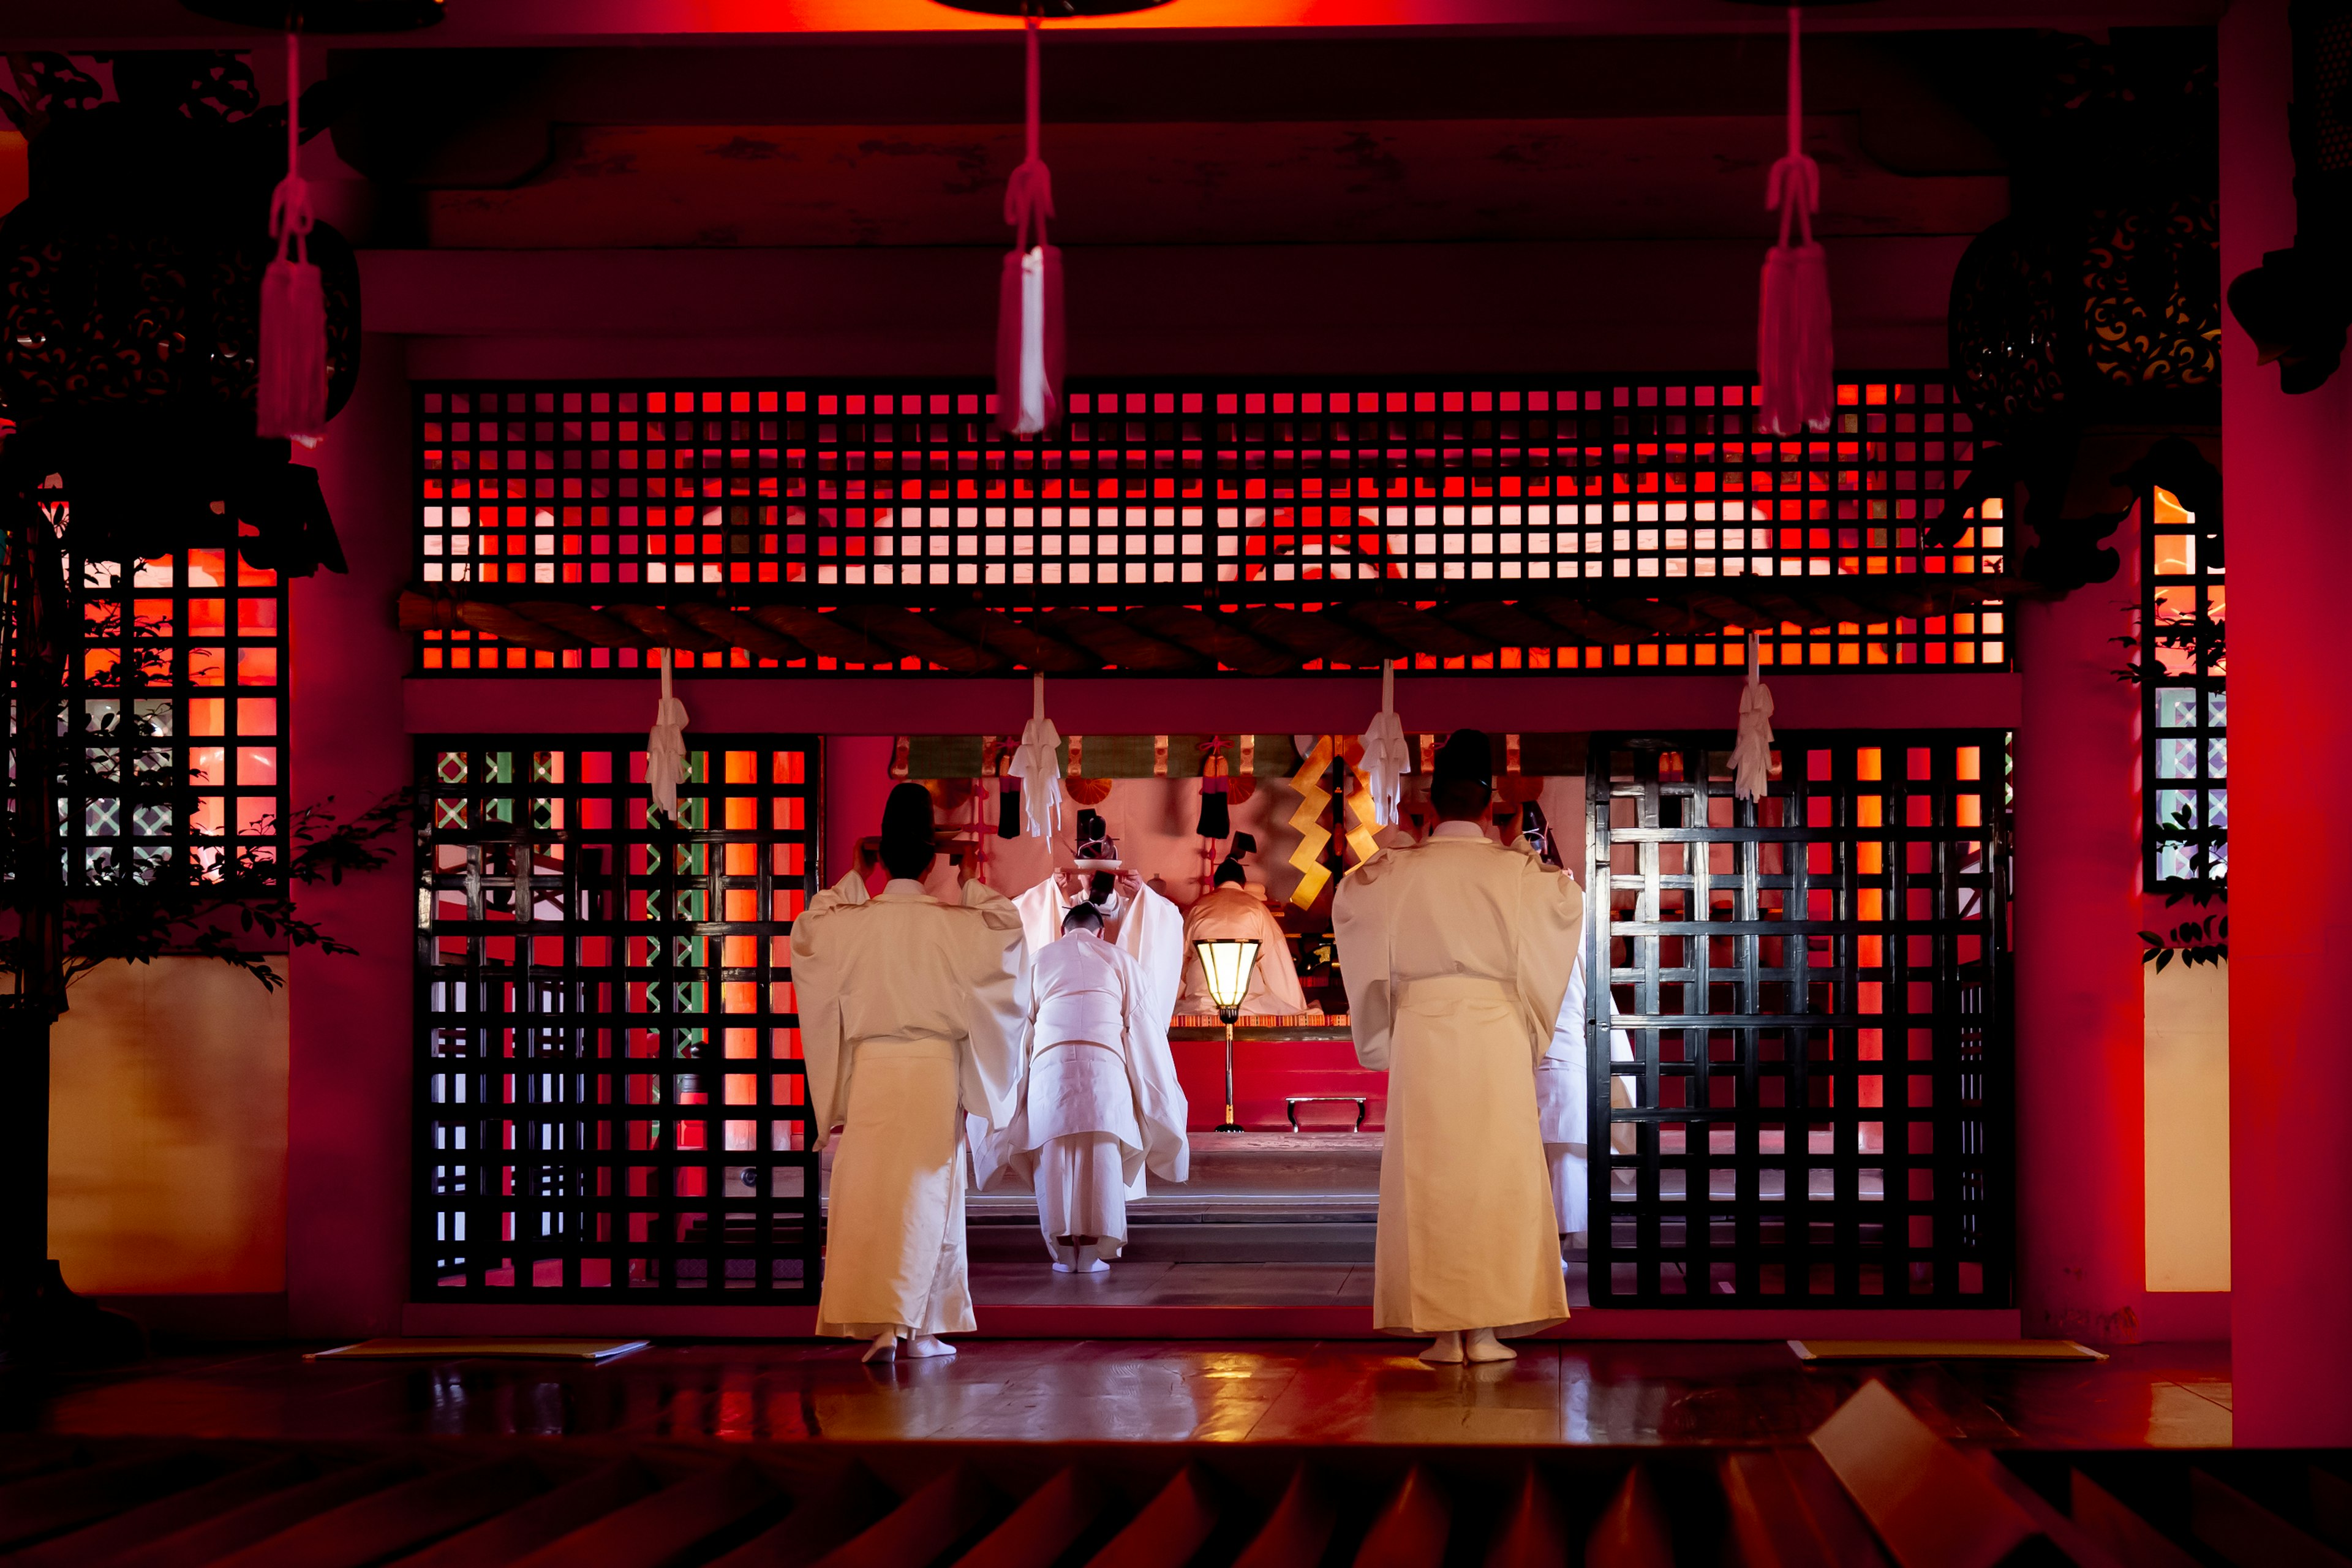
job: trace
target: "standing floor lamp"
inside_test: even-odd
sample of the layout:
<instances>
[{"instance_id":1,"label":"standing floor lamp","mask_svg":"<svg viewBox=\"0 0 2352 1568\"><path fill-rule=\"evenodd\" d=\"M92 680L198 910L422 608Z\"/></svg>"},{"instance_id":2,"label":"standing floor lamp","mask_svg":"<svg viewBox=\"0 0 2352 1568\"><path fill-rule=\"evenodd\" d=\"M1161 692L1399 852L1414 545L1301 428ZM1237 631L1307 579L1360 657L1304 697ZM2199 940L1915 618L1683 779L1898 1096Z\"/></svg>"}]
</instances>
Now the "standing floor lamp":
<instances>
[{"instance_id":1,"label":"standing floor lamp","mask_svg":"<svg viewBox=\"0 0 2352 1568\"><path fill-rule=\"evenodd\" d=\"M1224 1119L1214 1130L1223 1132L1244 1131L1236 1118L1234 1085L1234 1030L1241 1005L1248 994L1260 945L1256 939L1245 940L1200 940L1195 942L1208 992L1225 1027L1225 1098Z\"/></svg>"}]
</instances>

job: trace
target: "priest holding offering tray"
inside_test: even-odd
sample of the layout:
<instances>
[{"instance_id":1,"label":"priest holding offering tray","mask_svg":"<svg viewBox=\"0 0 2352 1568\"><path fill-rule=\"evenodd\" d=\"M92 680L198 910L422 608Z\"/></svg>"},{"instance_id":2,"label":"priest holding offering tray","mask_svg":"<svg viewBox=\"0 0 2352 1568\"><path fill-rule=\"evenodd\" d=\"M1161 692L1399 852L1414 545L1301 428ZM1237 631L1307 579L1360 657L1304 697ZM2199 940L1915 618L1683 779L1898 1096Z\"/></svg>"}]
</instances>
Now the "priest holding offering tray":
<instances>
[{"instance_id":1,"label":"priest holding offering tray","mask_svg":"<svg viewBox=\"0 0 2352 1568\"><path fill-rule=\"evenodd\" d=\"M1376 1239L1374 1323L1385 1332L1434 1336L1421 1358L1427 1362L1497 1361L1515 1355L1498 1338L1534 1331L1567 1318L1550 1179L1538 1112L1536 1080L1577 961L1582 896L1573 880L1520 844L1504 848L1482 826L1493 795L1489 744L1483 732L1463 730L1438 751L1429 795L1440 821L1423 844L1387 849L1346 877L1334 898L1334 926L1358 1057L1364 1067L1391 1073Z\"/></svg>"}]
</instances>

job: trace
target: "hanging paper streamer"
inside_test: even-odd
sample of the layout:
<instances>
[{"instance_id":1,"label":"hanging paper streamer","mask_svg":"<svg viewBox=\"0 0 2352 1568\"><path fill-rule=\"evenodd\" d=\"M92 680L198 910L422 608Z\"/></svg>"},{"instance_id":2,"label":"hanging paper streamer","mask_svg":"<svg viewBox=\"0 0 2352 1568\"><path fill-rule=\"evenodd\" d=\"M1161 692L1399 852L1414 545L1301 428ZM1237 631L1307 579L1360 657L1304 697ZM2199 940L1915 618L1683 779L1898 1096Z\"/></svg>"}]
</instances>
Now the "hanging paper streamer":
<instances>
[{"instance_id":1,"label":"hanging paper streamer","mask_svg":"<svg viewBox=\"0 0 2352 1568\"><path fill-rule=\"evenodd\" d=\"M320 269L308 258L308 237L315 223L309 188L299 174L300 95L299 35L289 32L286 39L288 144L287 174L273 193L269 218L271 237L278 243L278 256L267 267L261 286L257 405L257 433L264 438L285 438L313 448L323 439L328 399L325 307Z\"/></svg>"},{"instance_id":2,"label":"hanging paper streamer","mask_svg":"<svg viewBox=\"0 0 2352 1568\"><path fill-rule=\"evenodd\" d=\"M997 425L1011 435L1036 435L1060 423L1064 355L1062 265L1058 249L1047 243L1046 221L1055 216L1049 172L1040 154L1040 19L1034 15L1025 18L1026 154L1008 183L1004 212L1014 231L1014 247L1006 257L1001 279L997 362Z\"/></svg>"},{"instance_id":3,"label":"hanging paper streamer","mask_svg":"<svg viewBox=\"0 0 2352 1568\"><path fill-rule=\"evenodd\" d=\"M1770 721L1774 703L1769 689L1759 681L1759 640L1757 633L1748 633L1748 678L1740 699L1738 731L1731 760L1734 774L1735 797L1753 801L1762 799L1768 791L1773 735Z\"/></svg>"},{"instance_id":4,"label":"hanging paper streamer","mask_svg":"<svg viewBox=\"0 0 2352 1568\"><path fill-rule=\"evenodd\" d=\"M1811 235L1811 217L1819 208L1819 166L1801 151L1802 112L1799 6L1789 8L1787 152L1771 168L1768 188L1768 207L1780 210L1780 241L1769 253L1762 277L1759 335L1759 428L1771 436L1794 436L1803 429L1820 432L1829 429L1834 406L1831 313L1824 253Z\"/></svg>"},{"instance_id":5,"label":"hanging paper streamer","mask_svg":"<svg viewBox=\"0 0 2352 1568\"><path fill-rule=\"evenodd\" d=\"M1363 766L1376 826L1385 827L1398 822L1404 774L1411 770L1410 749L1394 710L1394 668L1392 661L1383 660L1381 709L1361 738Z\"/></svg>"},{"instance_id":6,"label":"hanging paper streamer","mask_svg":"<svg viewBox=\"0 0 2352 1568\"><path fill-rule=\"evenodd\" d=\"M1033 677L1033 717L1025 725L1020 744L1005 772L1020 783L1023 830L1027 837L1048 838L1059 828L1063 795L1058 774L1059 733L1045 714L1043 674Z\"/></svg>"},{"instance_id":7,"label":"hanging paper streamer","mask_svg":"<svg viewBox=\"0 0 2352 1568\"><path fill-rule=\"evenodd\" d=\"M690 721L684 704L672 694L672 650L661 648L661 693L655 723L648 734L646 775L653 805L675 825L679 817L679 785L684 781L686 751L682 732Z\"/></svg>"}]
</instances>

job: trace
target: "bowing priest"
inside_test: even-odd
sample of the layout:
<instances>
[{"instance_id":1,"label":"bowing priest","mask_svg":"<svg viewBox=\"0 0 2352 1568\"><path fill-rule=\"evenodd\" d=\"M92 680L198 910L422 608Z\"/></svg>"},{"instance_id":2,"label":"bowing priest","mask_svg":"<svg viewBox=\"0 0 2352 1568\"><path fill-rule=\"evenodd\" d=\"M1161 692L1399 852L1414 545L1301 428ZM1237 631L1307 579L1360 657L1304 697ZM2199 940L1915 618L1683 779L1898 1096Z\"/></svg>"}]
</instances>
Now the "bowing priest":
<instances>
[{"instance_id":1,"label":"bowing priest","mask_svg":"<svg viewBox=\"0 0 2352 1568\"><path fill-rule=\"evenodd\" d=\"M1000 1165L1034 1185L1045 1244L1056 1272L1101 1272L1125 1246L1128 1191L1141 1189L1144 1170L1172 1183L1188 1179L1187 1104L1174 1070L1165 1019L1152 1012L1144 975L1133 958L1105 939L1099 909L1081 900L1064 916L1064 934L1034 955L1022 1104L1005 1131L973 1140L979 1186L986 1188Z\"/></svg>"},{"instance_id":2,"label":"bowing priest","mask_svg":"<svg viewBox=\"0 0 2352 1568\"><path fill-rule=\"evenodd\" d=\"M1285 934L1267 905L1264 889L1247 882L1241 858L1257 848L1252 834L1235 833L1229 852L1214 870L1212 889L1185 912L1182 932L1183 987L1173 1010L1180 1015L1206 1015L1218 1010L1208 990L1195 943L1206 940L1256 940L1259 943L1249 990L1239 1009L1244 1016L1304 1016L1308 1009Z\"/></svg>"},{"instance_id":3,"label":"bowing priest","mask_svg":"<svg viewBox=\"0 0 2352 1568\"><path fill-rule=\"evenodd\" d=\"M808 1085L821 1142L839 1130L827 1207L827 1246L816 1332L871 1340L865 1359L953 1354L939 1335L974 1330L966 1270L961 1107L993 1128L1008 1123L1015 1108L1027 999L1024 942L1018 910L979 882L965 884L956 904L926 894L921 880L934 858L931 800L920 784L900 784L888 797L881 830L881 859L891 879L875 895L856 872L814 898L792 926L792 956Z\"/></svg>"},{"instance_id":4,"label":"bowing priest","mask_svg":"<svg viewBox=\"0 0 2352 1568\"><path fill-rule=\"evenodd\" d=\"M1535 1082L1576 963L1581 893L1562 870L1545 865L1524 842L1505 848L1483 828L1493 794L1487 738L1467 729L1455 733L1436 754L1430 795L1439 822L1421 845L1386 849L1345 877L1333 901L1335 931L1359 1061L1390 1074L1376 1237L1374 1323L1386 1332L1433 1336L1421 1359L1431 1362L1497 1361L1516 1354L1500 1339L1549 1327L1568 1316Z\"/></svg>"}]
</instances>

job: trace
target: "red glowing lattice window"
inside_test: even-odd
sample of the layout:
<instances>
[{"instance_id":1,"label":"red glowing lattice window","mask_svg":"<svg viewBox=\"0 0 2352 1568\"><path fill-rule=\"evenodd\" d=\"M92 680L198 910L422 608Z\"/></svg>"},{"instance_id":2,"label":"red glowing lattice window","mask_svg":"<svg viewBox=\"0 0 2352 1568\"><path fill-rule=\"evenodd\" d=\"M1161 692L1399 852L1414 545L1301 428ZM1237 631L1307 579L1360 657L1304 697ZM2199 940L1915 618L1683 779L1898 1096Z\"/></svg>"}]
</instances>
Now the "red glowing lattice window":
<instances>
[{"instance_id":1,"label":"red glowing lattice window","mask_svg":"<svg viewBox=\"0 0 2352 1568\"><path fill-rule=\"evenodd\" d=\"M418 583L587 601L685 595L740 604L884 590L910 605L954 595L1009 609L1203 601L1315 602L1284 584L1412 581L1436 597L1593 589L1637 596L1708 579L1999 574L2006 530L1993 514L1947 548L1923 531L1974 459L1969 423L1938 377L1913 373L1843 384L1837 429L1799 441L1754 435L1751 388L1731 382L1594 376L1451 386L1344 383L1073 387L1066 424L1046 440L1014 441L993 431L984 389L894 384L425 384L416 390ZM1948 615L1777 628L1766 661L1808 668L2009 668L2006 612L1996 603ZM1660 671L1738 663L1742 637L1636 633L1620 645L1514 647L1459 659L1417 655L1415 668ZM447 675L641 668L635 649L533 650L462 629L423 634L421 668ZM706 671L778 667L740 648L698 656ZM864 668L819 658L818 670Z\"/></svg>"}]
</instances>

